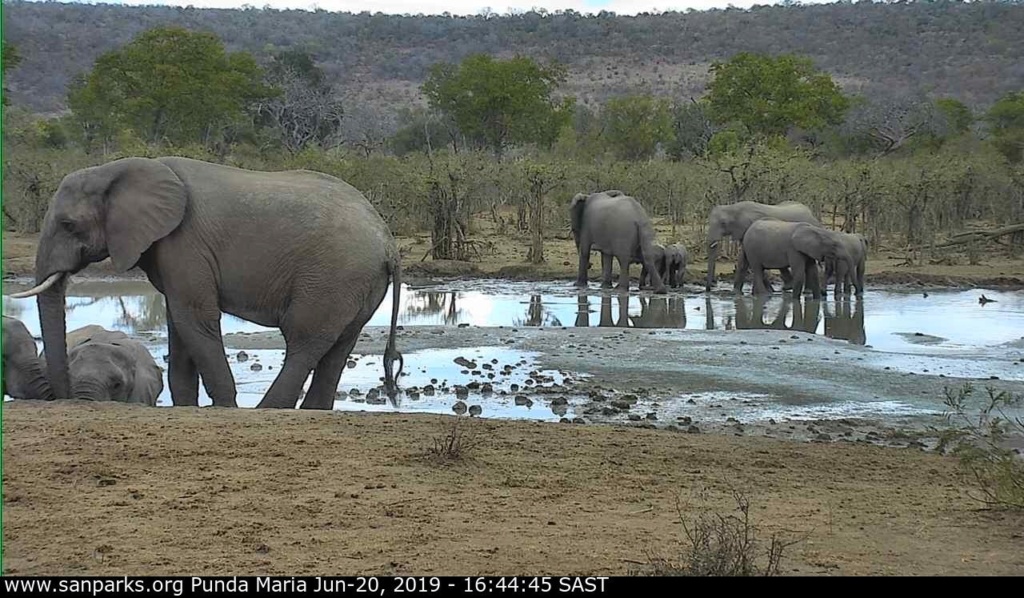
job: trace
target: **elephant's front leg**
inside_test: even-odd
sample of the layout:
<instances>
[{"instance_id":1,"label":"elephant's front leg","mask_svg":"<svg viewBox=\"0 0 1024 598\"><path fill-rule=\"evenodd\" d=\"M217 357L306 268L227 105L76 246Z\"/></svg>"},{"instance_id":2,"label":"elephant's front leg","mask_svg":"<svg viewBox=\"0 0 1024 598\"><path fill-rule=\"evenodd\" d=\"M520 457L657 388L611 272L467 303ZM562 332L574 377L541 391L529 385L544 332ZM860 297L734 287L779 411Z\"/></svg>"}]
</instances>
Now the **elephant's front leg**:
<instances>
[{"instance_id":1,"label":"elephant's front leg","mask_svg":"<svg viewBox=\"0 0 1024 598\"><path fill-rule=\"evenodd\" d=\"M820 282L819 269L817 262L812 259L808 259L805 268L805 279L807 289L815 299L821 297L821 293L822 287Z\"/></svg>"},{"instance_id":2,"label":"elephant's front leg","mask_svg":"<svg viewBox=\"0 0 1024 598\"><path fill-rule=\"evenodd\" d=\"M788 267L784 267L779 270L783 283L783 291L792 289L793 277L791 272Z\"/></svg>"},{"instance_id":3,"label":"elephant's front leg","mask_svg":"<svg viewBox=\"0 0 1024 598\"><path fill-rule=\"evenodd\" d=\"M771 286L766 284L766 271L760 263L750 265L753 276L752 284L755 295L765 295L771 293ZM742 292L742 282L740 288L740 292Z\"/></svg>"},{"instance_id":4,"label":"elephant's front leg","mask_svg":"<svg viewBox=\"0 0 1024 598\"><path fill-rule=\"evenodd\" d=\"M797 299L801 297L804 289L808 266L806 262L808 261L805 257L794 250L790 250L789 262L794 274L793 279L792 296Z\"/></svg>"},{"instance_id":5,"label":"elephant's front leg","mask_svg":"<svg viewBox=\"0 0 1024 598\"><path fill-rule=\"evenodd\" d=\"M612 256L609 254L601 252L602 268L602 277L601 288L612 288Z\"/></svg>"},{"instance_id":6,"label":"elephant's front leg","mask_svg":"<svg viewBox=\"0 0 1024 598\"><path fill-rule=\"evenodd\" d=\"M588 272L590 265L590 243L589 238L584 238L580 240L579 251L578 274L575 286L585 288L588 286Z\"/></svg>"},{"instance_id":7,"label":"elephant's front leg","mask_svg":"<svg viewBox=\"0 0 1024 598\"><path fill-rule=\"evenodd\" d=\"M746 274L750 266L749 262L744 251L741 250L740 253L736 271L734 277L734 294L742 295L743 287L745 283ZM762 282L768 283L765 276L763 273L761 277Z\"/></svg>"},{"instance_id":8,"label":"elephant's front leg","mask_svg":"<svg viewBox=\"0 0 1024 598\"><path fill-rule=\"evenodd\" d=\"M167 311L168 345L168 380L173 406L198 406L199 374L196 366L175 327L169 310Z\"/></svg>"},{"instance_id":9,"label":"elephant's front leg","mask_svg":"<svg viewBox=\"0 0 1024 598\"><path fill-rule=\"evenodd\" d=\"M204 386L214 405L218 407L237 407L235 382L224 351L220 327L220 308L200 305L198 301L187 301L168 295L168 308L175 331L187 353L187 357L195 364L202 379Z\"/></svg>"}]
</instances>

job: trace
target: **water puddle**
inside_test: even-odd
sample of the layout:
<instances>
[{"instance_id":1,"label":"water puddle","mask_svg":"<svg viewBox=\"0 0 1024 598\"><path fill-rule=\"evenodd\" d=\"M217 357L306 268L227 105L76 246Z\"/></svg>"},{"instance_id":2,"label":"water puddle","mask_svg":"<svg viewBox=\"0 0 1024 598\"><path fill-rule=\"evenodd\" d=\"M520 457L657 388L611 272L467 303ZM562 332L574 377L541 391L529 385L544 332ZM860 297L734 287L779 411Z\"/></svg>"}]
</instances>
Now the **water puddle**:
<instances>
[{"instance_id":1,"label":"water puddle","mask_svg":"<svg viewBox=\"0 0 1024 598\"><path fill-rule=\"evenodd\" d=\"M927 297L918 291L876 290L849 301L794 301L777 294L765 300L722 293L706 295L694 287L662 297L636 292L626 295L593 287L579 292L565 282L519 282L477 280L455 281L424 288L403 287L399 323L406 328L419 326L542 327L615 327L710 330L778 329L821 335L870 348L854 357L866 367L918 375L1024 380L1024 293L992 290L929 290ZM452 413L456 402L483 417L555 420L580 416L586 400L572 392L572 381L586 375L538 369L538 354L497 346L406 352L399 411ZM94 323L144 338L158 364L165 367L166 329L163 297L144 281L87 280L70 284L67 301L68 330ZM808 404L789 404L783 397L694 394L659 399L658 416L677 417L696 409L713 414L719 401L730 403L727 413L741 421L862 417L890 418L935 414L934 405L889 400L888 396L865 401L850 389L845 400L821 398ZM335 408L341 410L388 411L396 408L370 390L379 386L383 370L378 356L354 355L343 375ZM283 350L249 350L241 361L236 350L229 350L229 362L237 384L239 406L255 407L280 370ZM21 319L35 336L40 334L36 301L3 297L3 313ZM225 314L221 322L223 334L261 332L268 329ZM368 325L385 327L390 321L390 293ZM13 292L27 285L5 282L5 292ZM983 306L977 302L981 293L997 301ZM158 404L170 405L169 389L165 389ZM455 358L464 358L477 367L455 364ZM210 403L201 390L203 404Z\"/></svg>"}]
</instances>

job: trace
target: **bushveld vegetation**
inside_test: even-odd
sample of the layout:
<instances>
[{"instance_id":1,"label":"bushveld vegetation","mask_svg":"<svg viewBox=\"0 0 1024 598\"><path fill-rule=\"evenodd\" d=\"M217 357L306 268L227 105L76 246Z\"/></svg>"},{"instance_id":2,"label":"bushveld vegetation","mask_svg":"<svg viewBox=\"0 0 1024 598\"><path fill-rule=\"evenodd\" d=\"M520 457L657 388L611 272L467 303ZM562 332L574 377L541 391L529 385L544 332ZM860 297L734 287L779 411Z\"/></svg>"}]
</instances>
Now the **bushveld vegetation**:
<instances>
[{"instance_id":1,"label":"bushveld vegetation","mask_svg":"<svg viewBox=\"0 0 1024 598\"><path fill-rule=\"evenodd\" d=\"M543 238L566 233L568 201L576 192L618 188L639 198L651 214L671 222L673 237L701 250L698 238L708 211L716 204L747 200L775 203L791 200L809 204L829 226L866 234L870 240L916 249L993 240L1014 255L1024 248L1024 92L1012 91L979 111L954 98L896 91L849 95L808 57L742 52L711 64L706 93L701 99L641 93L613 97L598 106L577 101L567 91L564 65L521 57L503 58L481 54L431 67L421 89L429 105L386 116L361 102L343 102L341 85L307 51L279 50L260 62L247 52L229 52L216 34L159 26L98 57L92 69L69 85L64 115L44 118L15 103L4 110L4 228L36 232L52 192L66 172L129 155L183 155L256 169L306 168L337 175L363 191L400 235L430 230L433 259L471 259L486 247L473 239L474 215L492 218L499 233L530 235L529 262L544 262ZM27 53L4 42L4 74L24 68ZM980 222L1000 234L955 236Z\"/></svg>"}]
</instances>

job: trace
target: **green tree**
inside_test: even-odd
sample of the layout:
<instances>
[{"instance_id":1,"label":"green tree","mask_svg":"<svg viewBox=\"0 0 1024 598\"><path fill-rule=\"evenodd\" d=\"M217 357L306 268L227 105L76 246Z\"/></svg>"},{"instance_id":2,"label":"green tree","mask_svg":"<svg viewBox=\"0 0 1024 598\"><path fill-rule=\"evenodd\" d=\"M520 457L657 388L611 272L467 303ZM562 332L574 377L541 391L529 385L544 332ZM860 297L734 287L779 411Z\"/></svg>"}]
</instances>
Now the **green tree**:
<instances>
[{"instance_id":1,"label":"green tree","mask_svg":"<svg viewBox=\"0 0 1024 598\"><path fill-rule=\"evenodd\" d=\"M706 101L690 101L680 102L673 106L672 115L672 135L668 148L668 153L673 159L678 161L688 157L701 158L707 155L710 143L717 130L708 113L708 107Z\"/></svg>"},{"instance_id":2,"label":"green tree","mask_svg":"<svg viewBox=\"0 0 1024 598\"><path fill-rule=\"evenodd\" d=\"M782 136L792 127L813 130L841 122L849 103L829 74L815 70L811 59L790 55L768 56L743 52L726 62L717 62L710 68L713 79L708 85L708 99L712 118L720 124L741 123L752 134L766 136Z\"/></svg>"},{"instance_id":3,"label":"green tree","mask_svg":"<svg viewBox=\"0 0 1024 598\"><path fill-rule=\"evenodd\" d=\"M657 150L659 144L668 141L672 134L672 115L669 101L661 98L655 98L649 95L638 95L609 99L603 110L604 129L603 136L613 151L622 160L642 160L651 158Z\"/></svg>"},{"instance_id":4,"label":"green tree","mask_svg":"<svg viewBox=\"0 0 1024 598\"><path fill-rule=\"evenodd\" d=\"M100 56L91 72L69 93L69 105L84 129L109 134L114 127L130 129L147 142L169 142L174 144L201 143L210 145L222 139L229 127L242 121L248 107L257 100L271 95L271 90L262 84L262 71L248 53L227 53L221 41L212 33L192 32L182 28L168 27L148 30L123 47Z\"/></svg>"},{"instance_id":5,"label":"green tree","mask_svg":"<svg viewBox=\"0 0 1024 598\"><path fill-rule=\"evenodd\" d=\"M974 122L975 118L970 108L963 103L953 98L939 98L935 103L945 122L945 128L947 136L954 136L966 133Z\"/></svg>"},{"instance_id":6,"label":"green tree","mask_svg":"<svg viewBox=\"0 0 1024 598\"><path fill-rule=\"evenodd\" d=\"M489 148L500 156L505 149L516 144L535 143L548 147L556 140L561 129L570 122L574 101L570 97L559 101L552 97L556 89L565 79L565 68L555 64L544 66L530 58L523 57L501 60L485 54L476 54L465 59L458 66L444 63L433 66L422 88L431 107L448 117L467 139Z\"/></svg>"},{"instance_id":7,"label":"green tree","mask_svg":"<svg viewBox=\"0 0 1024 598\"><path fill-rule=\"evenodd\" d=\"M985 117L991 131L993 144L1000 153L1013 163L1024 161L1024 91L1006 94L992 106Z\"/></svg>"},{"instance_id":8,"label":"green tree","mask_svg":"<svg viewBox=\"0 0 1024 598\"><path fill-rule=\"evenodd\" d=\"M2 74L5 79L8 75L9 70L14 68L20 63L22 59L15 46L3 40L2 45L2 57L0 57L0 61L2 61ZM10 104L9 97L9 90L5 85L2 89L3 98L2 99L2 105L6 106Z\"/></svg>"}]
</instances>

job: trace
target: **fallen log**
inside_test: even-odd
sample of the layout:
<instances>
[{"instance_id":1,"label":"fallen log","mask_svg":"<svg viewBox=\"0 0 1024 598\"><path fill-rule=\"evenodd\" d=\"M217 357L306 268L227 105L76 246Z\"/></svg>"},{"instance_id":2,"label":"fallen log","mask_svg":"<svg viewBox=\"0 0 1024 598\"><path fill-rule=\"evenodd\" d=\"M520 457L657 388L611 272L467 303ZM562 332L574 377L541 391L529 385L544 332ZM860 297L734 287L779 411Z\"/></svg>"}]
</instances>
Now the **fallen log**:
<instances>
[{"instance_id":1,"label":"fallen log","mask_svg":"<svg viewBox=\"0 0 1024 598\"><path fill-rule=\"evenodd\" d=\"M945 248L980 241L985 242L994 240L998 238L1020 232L1024 232L1024 222L987 230L979 230L962 232L951 236L949 240L938 244L916 247L914 251Z\"/></svg>"}]
</instances>

